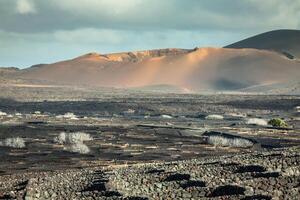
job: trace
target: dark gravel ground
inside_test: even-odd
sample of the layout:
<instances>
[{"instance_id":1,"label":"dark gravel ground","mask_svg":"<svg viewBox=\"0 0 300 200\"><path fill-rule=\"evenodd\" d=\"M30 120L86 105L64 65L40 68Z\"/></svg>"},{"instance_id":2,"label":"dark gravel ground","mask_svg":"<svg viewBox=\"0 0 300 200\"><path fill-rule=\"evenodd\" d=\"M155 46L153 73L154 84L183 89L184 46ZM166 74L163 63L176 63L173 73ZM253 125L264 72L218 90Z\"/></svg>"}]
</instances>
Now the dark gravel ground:
<instances>
[{"instance_id":1,"label":"dark gravel ground","mask_svg":"<svg viewBox=\"0 0 300 200\"><path fill-rule=\"evenodd\" d=\"M6 99L0 100L0 110L9 114L0 118L0 140L10 137L21 137L25 139L26 148L18 149L0 146L0 199L195 199L299 199L299 144L300 112L294 108L300 105L300 96L215 95L178 95L174 94L151 96L141 94L134 97L126 96L74 100L44 101L31 101L23 102ZM207 130L223 132L255 140L261 145L261 149L225 148L216 148L206 143L202 133ZM92 150L87 154L70 153L64 150L62 145L55 144L52 139L62 131L69 132L83 131L91 135L94 139L85 143ZM284 118L290 126L288 129L280 129L268 126L258 126L246 124L246 119L253 118L271 119L275 117ZM79 119L58 119L57 115L72 111ZM204 117L210 114L224 115L224 120L208 120ZM140 126L144 124L153 124L159 127ZM131 109L135 113L125 113ZM171 118L162 118L166 114ZM33 113L41 110L41 114ZM242 117L233 114L242 114Z\"/></svg>"},{"instance_id":2,"label":"dark gravel ground","mask_svg":"<svg viewBox=\"0 0 300 200\"><path fill-rule=\"evenodd\" d=\"M239 154L231 156L222 156L169 162L115 166L100 168L90 168L33 173L24 173L0 176L0 198L9 199L82 199L295 199L299 199L300 191L300 148L289 148L287 149L279 149L261 153Z\"/></svg>"}]
</instances>

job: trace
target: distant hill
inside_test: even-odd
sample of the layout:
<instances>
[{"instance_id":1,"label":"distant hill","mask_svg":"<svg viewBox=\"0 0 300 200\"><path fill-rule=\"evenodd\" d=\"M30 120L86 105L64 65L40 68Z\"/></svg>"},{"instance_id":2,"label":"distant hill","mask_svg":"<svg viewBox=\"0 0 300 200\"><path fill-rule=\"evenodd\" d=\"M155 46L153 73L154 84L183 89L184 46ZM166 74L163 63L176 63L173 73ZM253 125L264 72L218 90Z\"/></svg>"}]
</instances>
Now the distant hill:
<instances>
[{"instance_id":1,"label":"distant hill","mask_svg":"<svg viewBox=\"0 0 300 200\"><path fill-rule=\"evenodd\" d=\"M29 82L30 84L39 83L55 85L64 85L85 86L113 88L123 88L141 91L158 92L173 92L177 93L196 92L216 92L220 91L274 93L278 94L282 93L287 94L300 94L299 86L300 68L300 59L294 59L294 57L300 56L300 31L288 30L279 30L261 34L234 44L230 45L225 48L205 48L183 49L172 48L130 52L114 53L110 54L90 53L72 59L50 64L39 64L23 70L9 69L9 74L5 68L0 76L6 83L10 80L21 80L25 83Z\"/></svg>"},{"instance_id":2,"label":"distant hill","mask_svg":"<svg viewBox=\"0 0 300 200\"><path fill-rule=\"evenodd\" d=\"M19 71L19 69L14 67L0 67L0 75L3 76L11 74L13 74Z\"/></svg>"},{"instance_id":3,"label":"distant hill","mask_svg":"<svg viewBox=\"0 0 300 200\"><path fill-rule=\"evenodd\" d=\"M226 48L249 48L260 49L271 50L285 54L288 57L292 59L293 57L300 58L300 30L276 30L272 31L260 34L246 39L232 44L225 47Z\"/></svg>"},{"instance_id":4,"label":"distant hill","mask_svg":"<svg viewBox=\"0 0 300 200\"><path fill-rule=\"evenodd\" d=\"M131 89L135 91L149 92L168 93L188 93L192 92L190 91L186 88L178 87L180 86L168 85L148 85L143 87L131 88Z\"/></svg>"},{"instance_id":5,"label":"distant hill","mask_svg":"<svg viewBox=\"0 0 300 200\"><path fill-rule=\"evenodd\" d=\"M48 64L35 64L37 65L33 65L29 68L35 68L42 67Z\"/></svg>"},{"instance_id":6,"label":"distant hill","mask_svg":"<svg viewBox=\"0 0 300 200\"><path fill-rule=\"evenodd\" d=\"M260 93L262 89L267 87L258 87L261 85L274 85L297 81L300 76L300 65L298 61L289 59L283 55L275 52L265 50L247 49L209 48L196 48L194 49L165 49L145 51L108 54L103 54L91 53L69 60L37 67L28 68L17 73L18 77L28 80L34 80L47 81L58 84L85 85L100 87L131 88L142 90L151 91L155 90L187 92L216 91L239 91L248 88L259 88ZM251 89L251 93L256 90Z\"/></svg>"},{"instance_id":7,"label":"distant hill","mask_svg":"<svg viewBox=\"0 0 300 200\"><path fill-rule=\"evenodd\" d=\"M19 68L13 67L0 67L0 71L3 72L14 72L19 70Z\"/></svg>"}]
</instances>

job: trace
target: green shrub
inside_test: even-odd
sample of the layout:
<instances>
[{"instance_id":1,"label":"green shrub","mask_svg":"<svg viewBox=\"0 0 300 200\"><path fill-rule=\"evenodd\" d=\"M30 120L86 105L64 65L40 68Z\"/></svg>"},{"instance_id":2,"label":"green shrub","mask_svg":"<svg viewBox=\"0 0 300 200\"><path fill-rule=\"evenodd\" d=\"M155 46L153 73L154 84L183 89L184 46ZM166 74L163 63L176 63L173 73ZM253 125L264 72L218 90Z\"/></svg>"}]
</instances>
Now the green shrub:
<instances>
[{"instance_id":1,"label":"green shrub","mask_svg":"<svg viewBox=\"0 0 300 200\"><path fill-rule=\"evenodd\" d=\"M268 123L268 124L273 126L274 127L287 127L288 125L285 121L279 118L273 118L275 119L271 119Z\"/></svg>"}]
</instances>

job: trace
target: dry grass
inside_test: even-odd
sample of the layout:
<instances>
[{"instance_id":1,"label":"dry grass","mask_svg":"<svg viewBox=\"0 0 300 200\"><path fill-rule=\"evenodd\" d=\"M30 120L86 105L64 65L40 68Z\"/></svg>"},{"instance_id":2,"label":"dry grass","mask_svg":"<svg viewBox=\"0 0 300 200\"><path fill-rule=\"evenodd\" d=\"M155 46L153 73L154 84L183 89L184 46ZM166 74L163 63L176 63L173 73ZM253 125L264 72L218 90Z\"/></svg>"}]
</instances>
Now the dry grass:
<instances>
[{"instance_id":1,"label":"dry grass","mask_svg":"<svg viewBox=\"0 0 300 200\"><path fill-rule=\"evenodd\" d=\"M67 113L63 114L65 115L60 115L56 116L56 118L61 119L65 119L78 120L78 117L73 113L69 112Z\"/></svg>"},{"instance_id":2,"label":"dry grass","mask_svg":"<svg viewBox=\"0 0 300 200\"><path fill-rule=\"evenodd\" d=\"M24 139L19 137L14 137L16 138L7 138L2 141L0 141L0 146L5 146L15 148L24 148L26 146L25 143Z\"/></svg>"},{"instance_id":3,"label":"dry grass","mask_svg":"<svg viewBox=\"0 0 300 200\"><path fill-rule=\"evenodd\" d=\"M247 124L251 125L266 126L268 125L268 122L266 120L258 118L251 118L247 120L246 123Z\"/></svg>"},{"instance_id":4,"label":"dry grass","mask_svg":"<svg viewBox=\"0 0 300 200\"><path fill-rule=\"evenodd\" d=\"M222 120L225 118L221 115L211 114L213 115L209 115L205 117L205 119L210 120Z\"/></svg>"},{"instance_id":5,"label":"dry grass","mask_svg":"<svg viewBox=\"0 0 300 200\"><path fill-rule=\"evenodd\" d=\"M69 146L64 147L64 150L71 152L83 154L86 154L90 152L90 150L87 145L86 145L82 143L75 143L77 144L73 144Z\"/></svg>"},{"instance_id":6,"label":"dry grass","mask_svg":"<svg viewBox=\"0 0 300 200\"><path fill-rule=\"evenodd\" d=\"M160 118L165 119L172 119L173 117L169 115L164 114L160 116Z\"/></svg>"},{"instance_id":7,"label":"dry grass","mask_svg":"<svg viewBox=\"0 0 300 200\"><path fill-rule=\"evenodd\" d=\"M6 116L8 114L5 112L0 111L0 116Z\"/></svg>"},{"instance_id":8,"label":"dry grass","mask_svg":"<svg viewBox=\"0 0 300 200\"><path fill-rule=\"evenodd\" d=\"M54 142L58 144L63 144L64 146L64 150L71 152L83 154L86 154L90 152L90 150L87 145L82 142L94 140L93 139L89 134L83 132L79 132L69 133L61 132L58 136L54 138Z\"/></svg>"},{"instance_id":9,"label":"dry grass","mask_svg":"<svg viewBox=\"0 0 300 200\"><path fill-rule=\"evenodd\" d=\"M252 142L249 140L241 138L229 138L222 136L209 136L207 141L209 145L210 144L211 144L215 146L228 147L232 147L247 148L253 146L253 142Z\"/></svg>"},{"instance_id":10,"label":"dry grass","mask_svg":"<svg viewBox=\"0 0 300 200\"><path fill-rule=\"evenodd\" d=\"M88 134L83 132L79 132L69 133L61 132L58 136L54 138L54 142L60 144L74 144L83 143L85 141L90 141L94 139Z\"/></svg>"}]
</instances>

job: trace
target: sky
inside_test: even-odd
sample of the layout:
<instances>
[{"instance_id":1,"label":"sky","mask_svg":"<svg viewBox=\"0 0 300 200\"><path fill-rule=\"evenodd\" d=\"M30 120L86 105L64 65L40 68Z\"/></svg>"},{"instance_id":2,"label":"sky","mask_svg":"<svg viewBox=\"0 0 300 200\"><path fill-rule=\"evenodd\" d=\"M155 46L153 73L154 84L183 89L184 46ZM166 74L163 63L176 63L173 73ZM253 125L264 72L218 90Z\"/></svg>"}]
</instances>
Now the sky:
<instances>
[{"instance_id":1,"label":"sky","mask_svg":"<svg viewBox=\"0 0 300 200\"><path fill-rule=\"evenodd\" d=\"M300 0L198 0L0 0L0 66L25 68L35 64L50 63L73 58L91 52L105 53L165 48L188 48L214 46L212 47L221 47L259 33L279 29L300 29Z\"/></svg>"}]
</instances>

